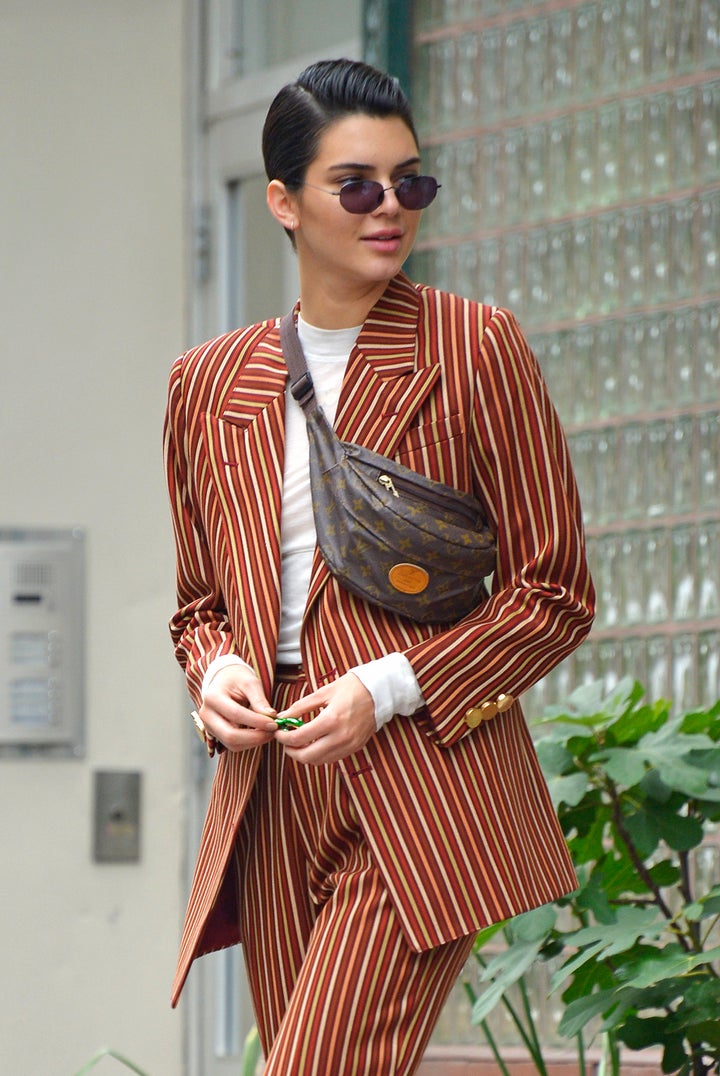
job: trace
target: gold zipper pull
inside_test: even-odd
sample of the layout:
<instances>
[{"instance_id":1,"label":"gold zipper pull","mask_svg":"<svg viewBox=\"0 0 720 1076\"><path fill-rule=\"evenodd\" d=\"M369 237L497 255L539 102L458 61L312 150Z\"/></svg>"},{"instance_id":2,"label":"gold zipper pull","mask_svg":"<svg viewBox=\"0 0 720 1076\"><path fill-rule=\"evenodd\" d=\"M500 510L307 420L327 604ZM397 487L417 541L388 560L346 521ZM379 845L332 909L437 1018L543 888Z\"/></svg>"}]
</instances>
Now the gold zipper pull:
<instances>
[{"instance_id":1,"label":"gold zipper pull","mask_svg":"<svg viewBox=\"0 0 720 1076\"><path fill-rule=\"evenodd\" d=\"M399 497L399 495L390 476L385 474L379 476L378 480L394 497Z\"/></svg>"}]
</instances>

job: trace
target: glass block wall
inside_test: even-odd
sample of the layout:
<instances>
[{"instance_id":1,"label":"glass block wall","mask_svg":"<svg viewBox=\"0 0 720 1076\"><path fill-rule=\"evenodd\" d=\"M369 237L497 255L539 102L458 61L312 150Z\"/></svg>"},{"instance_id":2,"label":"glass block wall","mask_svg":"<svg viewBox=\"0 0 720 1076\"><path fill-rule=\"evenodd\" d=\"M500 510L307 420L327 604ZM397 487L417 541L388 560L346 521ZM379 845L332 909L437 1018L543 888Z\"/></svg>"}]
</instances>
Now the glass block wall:
<instances>
[{"instance_id":1,"label":"glass block wall","mask_svg":"<svg viewBox=\"0 0 720 1076\"><path fill-rule=\"evenodd\" d=\"M720 696L720 86L720 2L716 0L608 0L523 3L513 0L420 0L413 5L412 90L427 170L437 175L444 187L425 219L411 270L414 278L513 309L529 336L567 432L583 502L591 564L598 592L598 617L589 642L526 697L530 714L565 696L575 684L601 676L610 688L624 673L643 681L652 697L673 698L678 708L710 703Z\"/></svg>"}]
</instances>

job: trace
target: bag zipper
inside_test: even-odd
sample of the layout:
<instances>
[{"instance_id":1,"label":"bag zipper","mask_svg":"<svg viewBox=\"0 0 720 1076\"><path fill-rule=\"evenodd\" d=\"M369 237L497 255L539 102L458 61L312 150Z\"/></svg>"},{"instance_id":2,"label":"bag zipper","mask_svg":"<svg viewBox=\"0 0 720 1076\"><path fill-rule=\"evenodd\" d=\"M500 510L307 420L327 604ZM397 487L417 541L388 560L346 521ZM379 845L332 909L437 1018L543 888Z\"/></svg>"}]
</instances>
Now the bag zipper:
<instances>
[{"instance_id":1,"label":"bag zipper","mask_svg":"<svg viewBox=\"0 0 720 1076\"><path fill-rule=\"evenodd\" d=\"M385 487L394 497L400 497L394 485L392 478L385 474L381 474L378 478L379 483Z\"/></svg>"},{"instance_id":2,"label":"bag zipper","mask_svg":"<svg viewBox=\"0 0 720 1076\"><path fill-rule=\"evenodd\" d=\"M479 513L472 508L460 502L456 502L449 508L447 498L443 495L429 490L419 489L416 483L411 480L404 479L398 475L392 477L384 472L378 476L378 482L390 493L396 497L400 496L396 484L404 492L409 495L446 511L454 510L463 515L473 526L477 526Z\"/></svg>"}]
</instances>

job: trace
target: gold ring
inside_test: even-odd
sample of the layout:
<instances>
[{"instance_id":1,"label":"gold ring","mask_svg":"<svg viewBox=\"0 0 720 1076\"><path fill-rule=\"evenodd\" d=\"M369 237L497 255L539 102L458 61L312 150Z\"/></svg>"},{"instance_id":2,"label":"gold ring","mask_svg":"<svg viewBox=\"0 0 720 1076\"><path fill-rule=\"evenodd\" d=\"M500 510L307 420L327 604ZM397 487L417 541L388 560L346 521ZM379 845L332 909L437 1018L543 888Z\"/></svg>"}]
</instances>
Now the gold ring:
<instances>
[{"instance_id":1,"label":"gold ring","mask_svg":"<svg viewBox=\"0 0 720 1076\"><path fill-rule=\"evenodd\" d=\"M200 739L203 743L207 743L207 732L203 721L197 711L192 711L192 717L197 734Z\"/></svg>"},{"instance_id":2,"label":"gold ring","mask_svg":"<svg viewBox=\"0 0 720 1076\"><path fill-rule=\"evenodd\" d=\"M215 754L216 742L214 738L208 733L204 723L197 711L192 711L191 715L197 734L201 741L205 744L209 757L213 758Z\"/></svg>"}]
</instances>

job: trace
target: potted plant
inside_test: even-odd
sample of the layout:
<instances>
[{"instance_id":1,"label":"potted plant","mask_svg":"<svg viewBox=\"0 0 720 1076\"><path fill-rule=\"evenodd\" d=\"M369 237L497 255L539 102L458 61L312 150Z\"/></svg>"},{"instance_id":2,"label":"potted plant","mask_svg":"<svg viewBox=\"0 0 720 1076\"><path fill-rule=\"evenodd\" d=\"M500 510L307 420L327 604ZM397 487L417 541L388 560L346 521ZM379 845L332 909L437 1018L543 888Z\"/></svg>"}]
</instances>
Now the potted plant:
<instances>
[{"instance_id":1,"label":"potted plant","mask_svg":"<svg viewBox=\"0 0 720 1076\"><path fill-rule=\"evenodd\" d=\"M602 1068L615 1076L621 1072L620 1049L662 1051L662 1072L698 1076L720 1072L720 868L720 850L712 841L720 815L720 704L676 715L666 701L647 702L641 685L624 679L607 698L598 682L577 688L565 706L550 708L539 721L538 754L579 876L579 889L570 897L480 932L474 954L481 968L480 991L465 984L473 1004L473 1023L482 1026L502 1072L508 1073L487 1019L497 1004L504 1004L539 1074L547 1074L541 1038L529 996L527 976L536 960L551 962L551 987L563 999L559 1033L576 1041L579 1073L587 1072L586 1050L593 1036L600 1035L604 1050ZM500 952L490 952L500 939L505 943ZM703 869L703 855L712 868Z\"/></svg>"}]
</instances>

